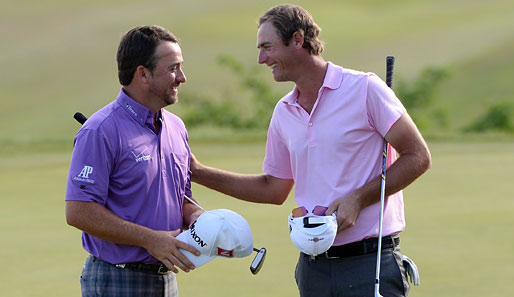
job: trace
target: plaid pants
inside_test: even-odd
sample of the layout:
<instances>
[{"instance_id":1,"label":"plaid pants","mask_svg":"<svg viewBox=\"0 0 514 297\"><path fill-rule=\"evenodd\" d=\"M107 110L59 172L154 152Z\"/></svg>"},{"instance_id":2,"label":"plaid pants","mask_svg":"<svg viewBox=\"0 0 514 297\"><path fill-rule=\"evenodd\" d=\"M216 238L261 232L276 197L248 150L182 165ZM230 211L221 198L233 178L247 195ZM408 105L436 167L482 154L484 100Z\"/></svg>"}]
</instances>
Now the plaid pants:
<instances>
[{"instance_id":1,"label":"plaid pants","mask_svg":"<svg viewBox=\"0 0 514 297\"><path fill-rule=\"evenodd\" d=\"M83 297L96 297L100 296L109 297L134 297L138 296L153 297L178 297L178 291L175 273L169 273L165 275L161 275L151 272L136 270L129 268L120 268L89 255L85 262L81 277L81 288Z\"/></svg>"}]
</instances>

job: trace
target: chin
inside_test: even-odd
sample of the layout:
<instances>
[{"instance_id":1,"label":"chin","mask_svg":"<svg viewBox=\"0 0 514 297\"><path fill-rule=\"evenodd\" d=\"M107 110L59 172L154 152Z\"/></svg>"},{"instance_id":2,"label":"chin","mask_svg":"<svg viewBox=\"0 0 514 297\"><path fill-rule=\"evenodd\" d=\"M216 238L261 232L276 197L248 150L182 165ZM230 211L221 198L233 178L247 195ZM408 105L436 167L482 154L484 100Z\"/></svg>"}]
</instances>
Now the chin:
<instances>
[{"instance_id":1,"label":"chin","mask_svg":"<svg viewBox=\"0 0 514 297\"><path fill-rule=\"evenodd\" d=\"M277 82L283 82L288 81L288 80L281 77L274 77L274 80Z\"/></svg>"},{"instance_id":2,"label":"chin","mask_svg":"<svg viewBox=\"0 0 514 297\"><path fill-rule=\"evenodd\" d=\"M172 105L178 102L178 98L176 97L171 97L170 99L169 97L167 101L168 105Z\"/></svg>"},{"instance_id":3,"label":"chin","mask_svg":"<svg viewBox=\"0 0 514 297\"><path fill-rule=\"evenodd\" d=\"M274 73L273 77L276 82L281 82L290 81L283 75L277 74L275 75Z\"/></svg>"}]
</instances>

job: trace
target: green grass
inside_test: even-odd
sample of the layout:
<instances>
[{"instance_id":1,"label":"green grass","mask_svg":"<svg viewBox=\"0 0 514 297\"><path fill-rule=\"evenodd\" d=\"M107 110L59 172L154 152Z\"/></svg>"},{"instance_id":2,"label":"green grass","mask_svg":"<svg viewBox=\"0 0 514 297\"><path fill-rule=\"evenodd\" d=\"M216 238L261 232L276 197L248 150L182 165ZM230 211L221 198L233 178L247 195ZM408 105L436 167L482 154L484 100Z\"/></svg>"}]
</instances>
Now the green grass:
<instances>
[{"instance_id":1,"label":"green grass","mask_svg":"<svg viewBox=\"0 0 514 297\"><path fill-rule=\"evenodd\" d=\"M86 255L80 245L80 232L66 225L64 218L64 194L72 140L79 126L71 117L77 110L89 115L112 100L120 89L116 75L115 51L122 33L140 24L157 24L167 27L181 38L185 61L184 67L188 80L180 92L204 94L215 99L241 96L242 107L249 96L236 87L237 78L215 62L218 55L231 55L249 67L257 65L256 23L259 16L269 8L282 2L273 0L255 1L119 1L67 1L59 0L23 2L8 0L0 11L1 52L0 93L0 151L2 158L0 165L0 233L2 237L2 269L0 273L0 287L4 296L79 296L79 272ZM513 136L496 133L461 135L460 130L495 102L512 100L514 60L514 5L511 0L472 1L456 0L391 1L355 0L303 0L294 2L309 10L323 29L321 38L326 43L325 58L346 67L383 74L385 55L396 55L396 79L412 79L425 66L452 67L452 76L443 84L435 107L445 109L449 116L448 128L424 132L430 137L434 163L433 169L406 190L407 229L402 236L402 250L420 266L422 287L412 289L410 296L508 296L512 294L514 238L510 229L514 222L510 182L514 160ZM266 263L260 274L254 277L248 270L251 259L216 260L192 273L179 273L180 296L297 296L293 275L297 254L287 235L286 216L295 203L291 198L282 207L242 203L195 185L194 190L206 208L230 208L244 215L252 227L255 244L269 249ZM202 128L190 131L193 151L206 164L242 172L260 172L266 131L246 132ZM259 67L261 78L273 85L275 92L286 93L292 84L275 84L266 67ZM169 109L181 115L182 109L180 102Z\"/></svg>"},{"instance_id":2,"label":"green grass","mask_svg":"<svg viewBox=\"0 0 514 297\"><path fill-rule=\"evenodd\" d=\"M222 54L233 56L248 66L257 66L256 25L258 17L269 8L282 2L271 0L252 2L242 1L190 1L174 2L158 0L144 2L111 0L107 1L71 1L53 0L28 4L7 0L0 12L0 25L4 38L0 46L1 53L0 60L4 70L0 73L0 98L2 105L0 112L0 142L11 141L21 142L70 139L77 130L71 117L76 110L89 115L113 99L117 94L119 87L116 75L115 51L122 33L139 24L160 24L170 29L182 39L185 62L184 69L189 81L181 87L183 92L203 94L218 99L233 95L243 103L251 98L236 88L237 78L216 63L216 57ZM302 0L294 2L309 9L322 28L321 39L326 42L325 58L342 66L384 74L384 56L392 54L397 57L396 72L398 78L411 79L425 66L453 66L454 72L441 91L438 104L446 108L449 115L449 125L443 132L459 133L459 129L478 116L487 103L513 99L514 88L509 79L513 70L514 4L508 0L474 1L455 0L417 1L371 1ZM276 92L284 93L291 88L291 83L281 84L274 83L266 67L260 68L262 79L272 84ZM182 108L180 103L169 108L181 115Z\"/></svg>"},{"instance_id":3,"label":"green grass","mask_svg":"<svg viewBox=\"0 0 514 297\"><path fill-rule=\"evenodd\" d=\"M429 143L433 157L433 168L405 191L407 229L402 235L402 251L415 260L421 271L422 286L413 288L410 296L420 297L437 296L509 296L512 292L514 238L510 229L514 222L514 203L512 199L511 174L514 167L514 143ZM45 152L24 151L9 153L0 164L0 196L2 200L0 211L0 233L2 237L2 261L4 269L0 270L0 285L4 296L80 296L79 276L86 254L81 247L80 232L64 223L64 197L70 150L64 146ZM235 210L247 219L252 229L255 246L269 249L265 265L256 277L249 272L251 258L235 259L218 259L188 274L181 272L178 276L181 296L298 296L293 276L297 253L288 236L286 217L295 204L291 196L283 206L258 205L242 202L195 185L193 191L207 209L224 208ZM252 173L261 172L264 142L228 145L192 140L191 146L198 158L206 164L234 171Z\"/></svg>"}]
</instances>

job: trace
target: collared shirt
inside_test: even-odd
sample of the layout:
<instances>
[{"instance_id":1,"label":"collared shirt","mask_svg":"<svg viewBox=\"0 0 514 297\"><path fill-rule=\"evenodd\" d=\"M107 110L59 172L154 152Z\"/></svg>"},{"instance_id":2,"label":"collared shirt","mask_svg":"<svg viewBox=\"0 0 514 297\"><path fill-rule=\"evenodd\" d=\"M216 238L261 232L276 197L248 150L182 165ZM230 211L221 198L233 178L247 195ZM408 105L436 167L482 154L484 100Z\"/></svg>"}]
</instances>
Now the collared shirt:
<instances>
[{"instance_id":1,"label":"collared shirt","mask_svg":"<svg viewBox=\"0 0 514 297\"><path fill-rule=\"evenodd\" d=\"M349 194L379 175L381 171L384 137L391 127L406 110L390 88L377 75L346 69L329 62L324 82L318 93L318 97L310 114L305 111L297 102L298 94L296 87L279 101L275 108L269 127L263 171L270 175L284 179L293 179L295 183L295 199L300 206L305 206L310 212L317 205L328 206L336 200ZM339 245L378 236L379 202L362 210L354 226L345 230L337 235L334 245ZM383 236L401 232L405 227L402 191L387 198L384 213ZM396 153L390 146L388 158L388 165L395 161Z\"/></svg>"},{"instance_id":2,"label":"collared shirt","mask_svg":"<svg viewBox=\"0 0 514 297\"><path fill-rule=\"evenodd\" d=\"M174 230L183 228L182 204L184 195L191 196L189 163L190 155L187 132L183 123L178 117L162 108L157 117L161 122L161 128L158 132L153 125L153 112L131 98L121 89L117 99L95 113L84 124L75 137L66 191L66 200L86 201L98 203L123 219L156 230ZM84 232L82 236L83 246L90 254L113 264L143 261L147 263L158 263L143 247L122 245L99 239Z\"/></svg>"}]
</instances>

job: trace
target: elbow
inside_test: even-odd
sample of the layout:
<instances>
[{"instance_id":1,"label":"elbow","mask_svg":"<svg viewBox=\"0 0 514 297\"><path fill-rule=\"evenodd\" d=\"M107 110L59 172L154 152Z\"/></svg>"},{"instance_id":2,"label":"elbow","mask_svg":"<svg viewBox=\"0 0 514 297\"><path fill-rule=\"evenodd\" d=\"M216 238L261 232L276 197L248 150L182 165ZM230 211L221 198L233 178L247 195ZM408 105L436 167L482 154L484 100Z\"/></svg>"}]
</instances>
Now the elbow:
<instances>
[{"instance_id":1,"label":"elbow","mask_svg":"<svg viewBox=\"0 0 514 297\"><path fill-rule=\"evenodd\" d=\"M79 214L80 214L77 209L75 204L72 202L67 202L66 205L65 213L66 223L71 226L80 229L81 224L80 223L80 218Z\"/></svg>"},{"instance_id":2,"label":"elbow","mask_svg":"<svg viewBox=\"0 0 514 297\"><path fill-rule=\"evenodd\" d=\"M429 170L432 166L432 160L430 154L426 162L425 167L425 171Z\"/></svg>"},{"instance_id":3,"label":"elbow","mask_svg":"<svg viewBox=\"0 0 514 297\"><path fill-rule=\"evenodd\" d=\"M66 211L66 216L65 214L66 222L69 226L77 227L78 223L76 217L77 216L75 216L67 210Z\"/></svg>"},{"instance_id":4,"label":"elbow","mask_svg":"<svg viewBox=\"0 0 514 297\"><path fill-rule=\"evenodd\" d=\"M424 173L429 170L432 166L432 158L430 152L427 148L420 158L421 160L421 169L422 173Z\"/></svg>"},{"instance_id":5,"label":"elbow","mask_svg":"<svg viewBox=\"0 0 514 297\"><path fill-rule=\"evenodd\" d=\"M270 201L270 203L276 205L283 205L286 200L287 200L288 194L276 194Z\"/></svg>"}]
</instances>

